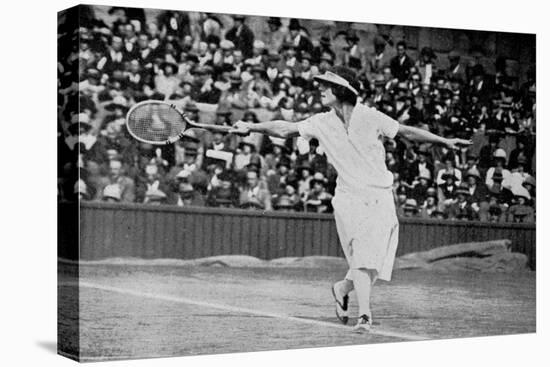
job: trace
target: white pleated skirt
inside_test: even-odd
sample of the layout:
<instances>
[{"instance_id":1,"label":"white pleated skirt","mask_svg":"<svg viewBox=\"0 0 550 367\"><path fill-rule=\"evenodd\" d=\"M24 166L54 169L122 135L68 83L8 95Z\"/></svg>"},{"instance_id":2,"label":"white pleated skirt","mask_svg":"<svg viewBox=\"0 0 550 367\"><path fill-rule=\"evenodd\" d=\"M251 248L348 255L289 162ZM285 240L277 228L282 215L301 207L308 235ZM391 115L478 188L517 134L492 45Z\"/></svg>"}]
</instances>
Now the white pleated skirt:
<instances>
[{"instance_id":1,"label":"white pleated skirt","mask_svg":"<svg viewBox=\"0 0 550 367\"><path fill-rule=\"evenodd\" d=\"M378 274L378 279L390 281L398 243L398 230L399 226L391 188L370 188L359 191L350 191L337 188L336 193L332 201L337 229L342 248L350 268L355 269L363 268L376 270Z\"/></svg>"}]
</instances>

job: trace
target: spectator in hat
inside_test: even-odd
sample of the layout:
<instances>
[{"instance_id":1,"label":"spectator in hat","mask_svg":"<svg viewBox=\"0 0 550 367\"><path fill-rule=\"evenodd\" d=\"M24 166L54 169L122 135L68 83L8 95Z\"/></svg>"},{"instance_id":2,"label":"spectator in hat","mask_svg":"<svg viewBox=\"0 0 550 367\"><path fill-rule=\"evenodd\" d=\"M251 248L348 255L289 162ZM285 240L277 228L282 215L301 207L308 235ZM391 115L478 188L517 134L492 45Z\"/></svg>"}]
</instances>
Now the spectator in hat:
<instances>
[{"instance_id":1,"label":"spectator in hat","mask_svg":"<svg viewBox=\"0 0 550 367\"><path fill-rule=\"evenodd\" d=\"M424 201L420 211L420 217L424 219L429 219L434 217L434 212L439 211L437 192L435 188L431 187L426 191L426 198Z\"/></svg>"},{"instance_id":2,"label":"spectator in hat","mask_svg":"<svg viewBox=\"0 0 550 367\"><path fill-rule=\"evenodd\" d=\"M491 223L501 223L506 222L506 216L507 207L499 204L497 196L490 194L489 196L489 200L488 221Z\"/></svg>"},{"instance_id":3,"label":"spectator in hat","mask_svg":"<svg viewBox=\"0 0 550 367\"><path fill-rule=\"evenodd\" d=\"M282 188L284 188L292 180L288 177L291 170L291 164L290 159L286 158L279 160L276 164L275 169L268 169L266 177L266 181L269 191L274 195L279 194Z\"/></svg>"},{"instance_id":4,"label":"spectator in hat","mask_svg":"<svg viewBox=\"0 0 550 367\"><path fill-rule=\"evenodd\" d=\"M245 63L252 66L265 64L266 48L266 46L264 42L260 40L255 40L253 43L252 53L251 57L245 60Z\"/></svg>"},{"instance_id":5,"label":"spectator in hat","mask_svg":"<svg viewBox=\"0 0 550 367\"><path fill-rule=\"evenodd\" d=\"M275 169L277 164L282 161L289 161L289 156L290 150L287 144L286 139L282 138L270 137L266 137L264 141L263 146L265 146L265 150L264 154L266 167L269 169Z\"/></svg>"},{"instance_id":6,"label":"spectator in hat","mask_svg":"<svg viewBox=\"0 0 550 367\"><path fill-rule=\"evenodd\" d=\"M79 82L78 87L80 93L86 95L90 95L92 96L97 95L105 90L105 86L101 82L101 73L97 69L93 68L89 68L85 70L86 79Z\"/></svg>"},{"instance_id":7,"label":"spectator in hat","mask_svg":"<svg viewBox=\"0 0 550 367\"><path fill-rule=\"evenodd\" d=\"M460 55L457 51L453 50L448 54L449 66L446 72L446 76L448 79L455 78L460 80L465 83L466 79L466 73L465 68L460 62Z\"/></svg>"},{"instance_id":8,"label":"spectator in hat","mask_svg":"<svg viewBox=\"0 0 550 367\"><path fill-rule=\"evenodd\" d=\"M299 196L303 199L306 195L310 188L310 182L313 177L314 171L309 161L304 161L296 167L296 169L298 176L297 188Z\"/></svg>"},{"instance_id":9,"label":"spectator in hat","mask_svg":"<svg viewBox=\"0 0 550 367\"><path fill-rule=\"evenodd\" d=\"M360 74L365 73L366 57L366 52L359 44L360 39L355 32L348 32L345 37L347 45L344 49L344 65L356 70Z\"/></svg>"},{"instance_id":10,"label":"spectator in hat","mask_svg":"<svg viewBox=\"0 0 550 367\"><path fill-rule=\"evenodd\" d=\"M431 173L428 171L423 171L415 178L415 183L410 193L410 197L414 199L419 203L424 203L427 197L427 191L432 185Z\"/></svg>"},{"instance_id":11,"label":"spectator in hat","mask_svg":"<svg viewBox=\"0 0 550 367\"><path fill-rule=\"evenodd\" d=\"M96 66L96 69L107 74L111 74L115 70L122 70L124 66L124 62L128 60L128 56L124 49L123 39L119 36L116 35L111 38L111 43L103 57L99 60Z\"/></svg>"},{"instance_id":12,"label":"spectator in hat","mask_svg":"<svg viewBox=\"0 0 550 367\"><path fill-rule=\"evenodd\" d=\"M483 184L479 171L475 168L471 168L465 175L465 179L468 187L469 195L469 200L473 210L476 212L478 217L480 221L488 221L488 214L489 204L487 200L489 193L487 186Z\"/></svg>"},{"instance_id":13,"label":"spectator in hat","mask_svg":"<svg viewBox=\"0 0 550 367\"><path fill-rule=\"evenodd\" d=\"M459 169L455 167L455 160L454 155L450 154L444 155L444 167L438 171L436 180L436 184L440 185L444 184L446 180L442 179L444 174L449 174L453 175L456 179L457 184L462 181L462 173Z\"/></svg>"},{"instance_id":14,"label":"spectator in hat","mask_svg":"<svg viewBox=\"0 0 550 367\"><path fill-rule=\"evenodd\" d=\"M469 202L469 196L468 186L465 184L461 184L456 190L455 194L456 196L456 201L447 206L445 210L448 218L456 220L472 220L477 218L475 211Z\"/></svg>"},{"instance_id":15,"label":"spectator in hat","mask_svg":"<svg viewBox=\"0 0 550 367\"><path fill-rule=\"evenodd\" d=\"M303 52L312 53L313 49L313 45L311 41L300 24L299 20L293 17L290 21L288 29L289 29L289 40L295 48L296 54L302 54Z\"/></svg>"},{"instance_id":16,"label":"spectator in hat","mask_svg":"<svg viewBox=\"0 0 550 367\"><path fill-rule=\"evenodd\" d=\"M158 55L159 50L153 50L150 46L150 37L148 33L143 32L138 35L137 40L137 46L134 52L134 56L140 65L140 66L149 71L153 69L153 64L155 59Z\"/></svg>"},{"instance_id":17,"label":"spectator in hat","mask_svg":"<svg viewBox=\"0 0 550 367\"><path fill-rule=\"evenodd\" d=\"M243 170L250 162L253 156L260 158L259 154L257 153L255 144L250 140L245 138L239 143L237 151L234 157L233 166L236 171Z\"/></svg>"},{"instance_id":18,"label":"spectator in hat","mask_svg":"<svg viewBox=\"0 0 550 367\"><path fill-rule=\"evenodd\" d=\"M147 198L146 199L146 194L148 190L154 189L158 189L165 193L169 192L169 188L164 178L164 171L160 170L158 166L155 163L149 162L142 171L137 178L136 191L136 202L145 202Z\"/></svg>"},{"instance_id":19,"label":"spectator in hat","mask_svg":"<svg viewBox=\"0 0 550 367\"><path fill-rule=\"evenodd\" d=\"M524 156L519 156L516 162L515 166L510 166L512 169L509 177L506 184L511 187L518 187L522 186L523 182L529 177L531 177L529 173L526 172L527 161Z\"/></svg>"},{"instance_id":20,"label":"spectator in hat","mask_svg":"<svg viewBox=\"0 0 550 367\"><path fill-rule=\"evenodd\" d=\"M267 188L265 182L261 181L257 170L249 169L246 173L246 184L240 189L239 206L243 208L255 208L267 211L272 210L271 195Z\"/></svg>"},{"instance_id":21,"label":"spectator in hat","mask_svg":"<svg viewBox=\"0 0 550 367\"><path fill-rule=\"evenodd\" d=\"M441 204L446 206L451 204L454 200L456 196L456 190L458 189L457 180L456 176L452 173L444 173L441 177L443 183L438 186L438 200Z\"/></svg>"},{"instance_id":22,"label":"spectator in hat","mask_svg":"<svg viewBox=\"0 0 550 367\"><path fill-rule=\"evenodd\" d=\"M421 49L420 56L419 60L415 64L416 68L420 75L421 83L426 84L430 84L432 76L436 74L437 72L434 62L437 58L432 48L427 46Z\"/></svg>"},{"instance_id":23,"label":"spectator in hat","mask_svg":"<svg viewBox=\"0 0 550 367\"><path fill-rule=\"evenodd\" d=\"M471 78L469 86L469 95L476 95L482 103L488 103L491 95L491 88L486 78L486 74L484 69L482 65L478 64L471 68Z\"/></svg>"},{"instance_id":24,"label":"spectator in hat","mask_svg":"<svg viewBox=\"0 0 550 367\"><path fill-rule=\"evenodd\" d=\"M266 22L266 27L264 27L264 31L258 35L265 44L267 50L274 50L278 51L281 47L284 41L287 32L286 32L279 17L269 17Z\"/></svg>"},{"instance_id":25,"label":"spectator in hat","mask_svg":"<svg viewBox=\"0 0 550 367\"><path fill-rule=\"evenodd\" d=\"M232 41L237 49L241 50L245 59L252 57L253 53L253 45L255 37L252 31L245 23L245 17L241 15L237 15L233 17L234 22L234 26L225 34L225 39Z\"/></svg>"},{"instance_id":26,"label":"spectator in hat","mask_svg":"<svg viewBox=\"0 0 550 367\"><path fill-rule=\"evenodd\" d=\"M273 206L275 210L280 211L286 211L291 212L296 211L301 203L299 197L296 192L296 190L294 186L290 184L286 184L283 191L279 194L274 196L274 202Z\"/></svg>"},{"instance_id":27,"label":"spectator in hat","mask_svg":"<svg viewBox=\"0 0 550 367\"><path fill-rule=\"evenodd\" d=\"M463 178L464 177L466 177L467 172L471 170L475 170L479 173L481 178L481 172L478 166L478 158L476 154L470 150L465 151L465 162L460 166Z\"/></svg>"},{"instance_id":28,"label":"spectator in hat","mask_svg":"<svg viewBox=\"0 0 550 367\"><path fill-rule=\"evenodd\" d=\"M486 176L486 180L485 182L488 187L492 186L493 182L492 178L495 171L499 171L502 175L504 182L508 182L510 180L511 172L505 168L507 155L503 148L499 148L494 151L493 156L493 162L494 166L490 167L487 172Z\"/></svg>"},{"instance_id":29,"label":"spectator in hat","mask_svg":"<svg viewBox=\"0 0 550 367\"><path fill-rule=\"evenodd\" d=\"M513 169L518 167L518 160L523 160L523 165L530 161L532 155L531 150L527 148L526 143L527 138L519 136L516 139L516 148L511 151L509 159L509 168ZM524 170L528 173L530 173L530 170L528 166L524 166Z\"/></svg>"},{"instance_id":30,"label":"spectator in hat","mask_svg":"<svg viewBox=\"0 0 550 367\"><path fill-rule=\"evenodd\" d=\"M408 197L408 189L406 186L398 184L399 185L394 186L393 191L394 195L394 199L396 207L396 211L398 216L403 216L404 214L404 206ZM399 183L398 179L395 181Z\"/></svg>"},{"instance_id":31,"label":"spectator in hat","mask_svg":"<svg viewBox=\"0 0 550 367\"><path fill-rule=\"evenodd\" d=\"M109 184L103 188L101 198L102 201L110 203L117 203L121 201L121 195L120 186L116 184Z\"/></svg>"},{"instance_id":32,"label":"spectator in hat","mask_svg":"<svg viewBox=\"0 0 550 367\"><path fill-rule=\"evenodd\" d=\"M383 70L385 67L389 67L391 61L395 55L395 51L392 49L386 47L387 43L386 39L380 36L376 36L373 41L374 45L374 53L370 56L369 61L369 76L371 79L375 77L374 76L383 74Z\"/></svg>"},{"instance_id":33,"label":"spectator in hat","mask_svg":"<svg viewBox=\"0 0 550 367\"><path fill-rule=\"evenodd\" d=\"M103 176L98 179L96 183L96 191L97 195L95 199L99 201L103 199L104 188L109 185L114 185L118 186L120 194L119 201L126 203L131 203L135 201L135 185L134 180L124 174L122 163L118 157L113 159L109 163L109 172L108 176Z\"/></svg>"},{"instance_id":34,"label":"spectator in hat","mask_svg":"<svg viewBox=\"0 0 550 367\"><path fill-rule=\"evenodd\" d=\"M175 192L168 198L167 203L171 205L175 205L181 207L200 207L205 206L205 202L202 196L194 187L192 183L184 179L180 179L177 184L177 188Z\"/></svg>"},{"instance_id":35,"label":"spectator in hat","mask_svg":"<svg viewBox=\"0 0 550 367\"><path fill-rule=\"evenodd\" d=\"M527 190L523 187L518 187L520 188L515 188L513 192L514 196L514 204L509 207L508 212L507 222L520 223L535 223L535 213L533 207L529 205L531 197Z\"/></svg>"},{"instance_id":36,"label":"spectator in hat","mask_svg":"<svg viewBox=\"0 0 550 367\"><path fill-rule=\"evenodd\" d=\"M332 43L331 39L329 35L322 35L319 40L319 44L313 48L313 50L311 54L315 63L321 64L323 60L329 62L332 66L336 56L334 51L332 47ZM327 67L323 67L322 73L328 69ZM321 70L321 66L319 65L319 66Z\"/></svg>"},{"instance_id":37,"label":"spectator in hat","mask_svg":"<svg viewBox=\"0 0 550 367\"><path fill-rule=\"evenodd\" d=\"M322 173L316 172L310 181L310 185L309 190L306 194L304 200L304 211L309 212L325 213L331 211L330 204L331 199L332 201L332 195L327 192L326 188L327 180Z\"/></svg>"},{"instance_id":38,"label":"spectator in hat","mask_svg":"<svg viewBox=\"0 0 550 367\"><path fill-rule=\"evenodd\" d=\"M216 175L217 184L210 187L208 193L206 202L208 206L233 208L238 206L239 196L239 192L234 182L235 179L229 171L220 170Z\"/></svg>"},{"instance_id":39,"label":"spectator in hat","mask_svg":"<svg viewBox=\"0 0 550 367\"><path fill-rule=\"evenodd\" d=\"M202 103L216 104L220 100L221 92L214 84L214 80L212 76L214 70L209 66L201 66L203 67L198 67L195 71L196 78L192 90L192 99L197 102Z\"/></svg>"},{"instance_id":40,"label":"spectator in hat","mask_svg":"<svg viewBox=\"0 0 550 367\"><path fill-rule=\"evenodd\" d=\"M496 170L491 177L492 185L489 185L488 188L491 195L495 196L498 200L498 202L507 207L509 206L513 199L513 195L509 188L503 186L503 181L504 179L501 171Z\"/></svg>"},{"instance_id":41,"label":"spectator in hat","mask_svg":"<svg viewBox=\"0 0 550 367\"><path fill-rule=\"evenodd\" d=\"M410 198L405 201L405 202L403 206L403 216L407 218L412 218L419 217L419 213L417 201L414 199Z\"/></svg>"},{"instance_id":42,"label":"spectator in hat","mask_svg":"<svg viewBox=\"0 0 550 367\"><path fill-rule=\"evenodd\" d=\"M498 147L500 140L500 136L495 134L491 134L493 135L489 135L489 144L485 145L480 149L479 154L479 168L484 171L488 170L491 166L493 162L494 152L500 147Z\"/></svg>"},{"instance_id":43,"label":"spectator in hat","mask_svg":"<svg viewBox=\"0 0 550 367\"><path fill-rule=\"evenodd\" d=\"M406 43L403 41L399 41L396 46L397 55L390 61L391 73L394 78L401 82L406 81L410 75L411 69L414 65L414 63L411 58L407 55L406 50Z\"/></svg>"},{"instance_id":44,"label":"spectator in hat","mask_svg":"<svg viewBox=\"0 0 550 367\"><path fill-rule=\"evenodd\" d=\"M157 188L150 188L146 191L145 196L145 198L143 202L144 204L155 205L159 205L166 204L167 202L167 196L165 192Z\"/></svg>"}]
</instances>

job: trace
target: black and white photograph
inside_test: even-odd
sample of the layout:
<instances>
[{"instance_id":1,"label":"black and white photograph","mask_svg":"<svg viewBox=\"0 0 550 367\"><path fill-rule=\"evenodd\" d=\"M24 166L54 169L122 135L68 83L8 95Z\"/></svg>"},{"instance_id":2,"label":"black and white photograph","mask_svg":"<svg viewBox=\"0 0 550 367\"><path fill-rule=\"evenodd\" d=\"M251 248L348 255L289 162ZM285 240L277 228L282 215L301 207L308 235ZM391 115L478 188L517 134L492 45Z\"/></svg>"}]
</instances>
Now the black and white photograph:
<instances>
[{"instance_id":1,"label":"black and white photograph","mask_svg":"<svg viewBox=\"0 0 550 367\"><path fill-rule=\"evenodd\" d=\"M82 362L172 357L411 342L537 333L537 304L537 37L534 33L359 22L297 17L285 10L278 16L101 5L78 5L57 13L57 333L58 354Z\"/></svg>"}]
</instances>

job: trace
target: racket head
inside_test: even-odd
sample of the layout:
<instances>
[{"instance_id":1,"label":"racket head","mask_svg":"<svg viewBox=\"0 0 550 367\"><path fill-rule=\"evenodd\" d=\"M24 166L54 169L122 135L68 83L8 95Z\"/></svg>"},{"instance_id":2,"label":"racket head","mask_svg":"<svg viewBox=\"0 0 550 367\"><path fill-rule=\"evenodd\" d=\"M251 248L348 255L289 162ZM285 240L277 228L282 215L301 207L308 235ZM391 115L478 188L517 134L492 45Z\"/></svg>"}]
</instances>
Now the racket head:
<instances>
[{"instance_id":1,"label":"racket head","mask_svg":"<svg viewBox=\"0 0 550 367\"><path fill-rule=\"evenodd\" d=\"M186 130L187 125L185 117L170 104L162 101L152 100L148 100L135 104L128 112L126 118L126 124L128 131L132 137L139 141L154 145L164 145L171 141L175 141L182 132Z\"/></svg>"}]
</instances>

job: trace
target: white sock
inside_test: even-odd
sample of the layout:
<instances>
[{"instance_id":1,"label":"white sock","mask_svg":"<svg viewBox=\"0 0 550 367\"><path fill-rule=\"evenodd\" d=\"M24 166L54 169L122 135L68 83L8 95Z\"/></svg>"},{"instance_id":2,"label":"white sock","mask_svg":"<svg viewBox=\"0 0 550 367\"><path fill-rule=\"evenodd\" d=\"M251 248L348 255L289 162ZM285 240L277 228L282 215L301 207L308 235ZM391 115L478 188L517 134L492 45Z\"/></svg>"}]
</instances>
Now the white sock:
<instances>
[{"instance_id":1,"label":"white sock","mask_svg":"<svg viewBox=\"0 0 550 367\"><path fill-rule=\"evenodd\" d=\"M377 274L376 270L368 269L360 268L362 269L352 269L353 280L354 286L357 296L359 307L359 315L368 315L372 320L372 315L370 307L370 300L372 288L376 280Z\"/></svg>"}]
</instances>

